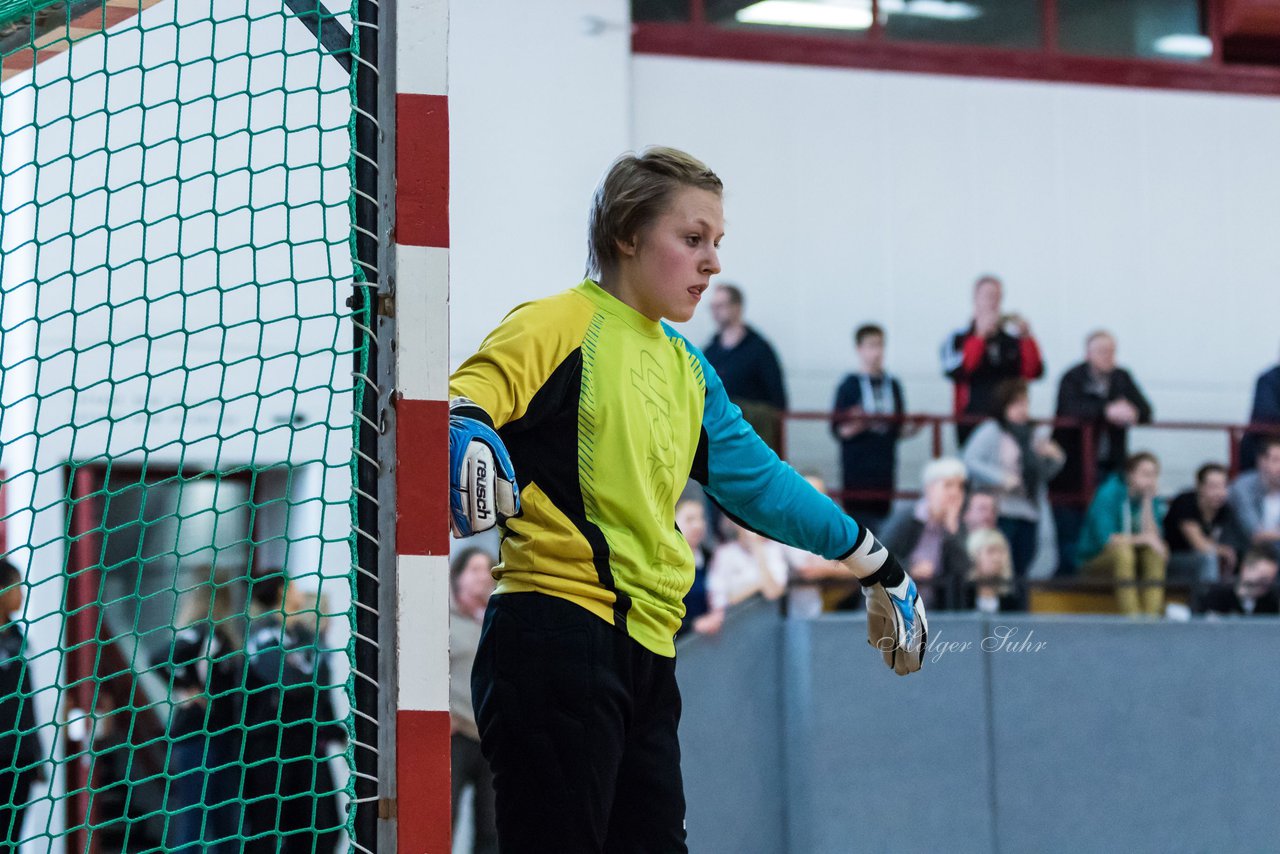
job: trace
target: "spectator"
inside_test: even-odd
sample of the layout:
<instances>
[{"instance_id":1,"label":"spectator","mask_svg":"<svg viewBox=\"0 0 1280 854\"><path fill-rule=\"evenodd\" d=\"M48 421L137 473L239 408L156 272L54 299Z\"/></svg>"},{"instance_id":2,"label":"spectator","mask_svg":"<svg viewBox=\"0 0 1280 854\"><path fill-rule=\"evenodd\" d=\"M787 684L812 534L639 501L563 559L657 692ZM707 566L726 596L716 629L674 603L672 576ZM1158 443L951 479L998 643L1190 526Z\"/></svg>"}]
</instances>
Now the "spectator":
<instances>
[{"instance_id":1,"label":"spectator","mask_svg":"<svg viewBox=\"0 0 1280 854\"><path fill-rule=\"evenodd\" d=\"M1036 553L1040 519L1047 505L1047 483L1061 467L1065 458L1062 449L1048 437L1037 439L1029 417L1029 397L1025 380L1013 379L1001 384L997 396L999 416L984 422L973 434L964 448L963 459L975 486L996 490L998 498L998 527L1010 544L1015 574L1019 580L1024 579Z\"/></svg>"},{"instance_id":2,"label":"spectator","mask_svg":"<svg viewBox=\"0 0 1280 854\"><path fill-rule=\"evenodd\" d=\"M1280 436L1262 436L1257 443L1256 470L1239 476L1231 488L1229 502L1249 546L1256 546L1280 558Z\"/></svg>"},{"instance_id":3,"label":"spectator","mask_svg":"<svg viewBox=\"0 0 1280 854\"><path fill-rule=\"evenodd\" d=\"M0 849L15 850L22 836L24 814L31 801L30 794L34 783L44 777L45 754L36 727L31 676L25 647L26 639L18 621L23 609L24 598L21 573L9 560L0 559Z\"/></svg>"},{"instance_id":4,"label":"spectator","mask_svg":"<svg viewBox=\"0 0 1280 854\"><path fill-rule=\"evenodd\" d=\"M968 573L969 561L965 546L965 533L961 525L961 515L964 501L965 465L957 458L940 458L927 463L923 472L923 497L913 505L895 512L886 523L882 535L882 542L900 561L919 587L929 609L956 608L959 589Z\"/></svg>"},{"instance_id":5,"label":"spectator","mask_svg":"<svg viewBox=\"0 0 1280 854\"><path fill-rule=\"evenodd\" d=\"M793 546L783 545L783 552L789 571L790 580L787 602L787 616L806 618L816 617L825 610L823 581L848 580L848 573L838 561L828 560L820 556ZM826 494L826 485L822 478L815 474L805 474L805 480L819 492ZM835 592L841 600L853 591L846 583L835 588Z\"/></svg>"},{"instance_id":6,"label":"spectator","mask_svg":"<svg viewBox=\"0 0 1280 854\"><path fill-rule=\"evenodd\" d=\"M971 489L965 505L962 521L966 531L971 533L982 530L996 529L998 522L998 495L990 489Z\"/></svg>"},{"instance_id":7,"label":"spectator","mask_svg":"<svg viewBox=\"0 0 1280 854\"><path fill-rule=\"evenodd\" d=\"M1078 548L1078 562L1085 575L1115 580L1118 607L1124 614L1158 616L1163 610L1165 573L1168 549L1160 534L1160 526L1166 513L1164 502L1158 496L1159 462L1152 453L1142 452L1130 457L1126 463L1124 475L1113 474L1099 488L1088 509Z\"/></svg>"},{"instance_id":8,"label":"spectator","mask_svg":"<svg viewBox=\"0 0 1280 854\"><path fill-rule=\"evenodd\" d=\"M246 832L245 854L301 854L329 854L334 851L341 832L336 800L336 789L327 761L327 744L341 740L344 734L332 705L327 657L317 640L300 622L285 619L304 610L301 587L281 570L255 576L249 591L257 612L246 639L244 760L247 768L244 777Z\"/></svg>"},{"instance_id":9,"label":"spectator","mask_svg":"<svg viewBox=\"0 0 1280 854\"><path fill-rule=\"evenodd\" d=\"M740 408L746 421L774 452L782 455L782 415L787 407L787 398L780 364L773 348L760 334L743 321L744 298L741 290L735 284L717 284L710 301L711 311L718 330L703 352L723 383L730 400Z\"/></svg>"},{"instance_id":10,"label":"spectator","mask_svg":"<svg viewBox=\"0 0 1280 854\"><path fill-rule=\"evenodd\" d=\"M492 572L496 562L489 553L478 547L463 549L451 562L450 649L451 789L452 819L455 839L458 834L459 807L464 789L470 786L473 792L473 854L497 854L498 848L492 773L480 750L480 739L472 702L470 678L480 638L484 612L495 585Z\"/></svg>"},{"instance_id":11,"label":"spectator","mask_svg":"<svg viewBox=\"0 0 1280 854\"><path fill-rule=\"evenodd\" d=\"M1275 588L1278 566L1276 557L1268 552L1254 548L1247 551L1241 563L1239 576L1233 586L1215 586L1205 597L1204 610L1210 614L1231 615L1280 614L1280 599Z\"/></svg>"},{"instance_id":12,"label":"spectator","mask_svg":"<svg viewBox=\"0 0 1280 854\"><path fill-rule=\"evenodd\" d=\"M707 576L709 604L712 611L725 609L758 594L769 600L776 600L784 594L787 577L787 568L781 545L734 523L726 517L722 522L723 542L716 548Z\"/></svg>"},{"instance_id":13,"label":"spectator","mask_svg":"<svg viewBox=\"0 0 1280 854\"><path fill-rule=\"evenodd\" d=\"M1075 419L1085 423L1082 427L1057 427L1053 438L1066 451L1067 462L1052 483L1059 550L1059 574L1069 574L1074 571L1075 548L1089 495L1082 495L1086 485L1085 472L1093 465L1094 484L1101 483L1108 475L1121 471L1128 456L1128 428L1138 423L1150 423L1153 413L1151 405L1128 371L1116 365L1116 340L1108 331L1096 331L1086 338L1085 361L1071 368L1061 377L1055 417ZM1084 432L1092 430L1093 447L1092 460L1084 460Z\"/></svg>"},{"instance_id":14,"label":"spectator","mask_svg":"<svg viewBox=\"0 0 1280 854\"><path fill-rule=\"evenodd\" d=\"M901 422L869 420L864 415L901 417L905 410L905 401L899 381L884 371L885 334L882 328L868 323L855 330L854 341L862 371L845 376L836 393L832 431L841 444L842 478L844 491L881 491L885 497L843 497L844 510L860 523L875 530L888 515L895 483L897 441L904 431Z\"/></svg>"},{"instance_id":15,"label":"spectator","mask_svg":"<svg viewBox=\"0 0 1280 854\"><path fill-rule=\"evenodd\" d=\"M967 536L966 549L972 566L965 588L965 605L967 609L989 614L1020 610L1020 604L1013 585L1013 564L1008 539L998 530L992 528L973 531Z\"/></svg>"},{"instance_id":16,"label":"spectator","mask_svg":"<svg viewBox=\"0 0 1280 854\"><path fill-rule=\"evenodd\" d=\"M1204 583L1213 583L1234 573L1237 556L1235 548L1229 544L1229 533L1235 529L1233 515L1228 503L1228 471L1223 465L1210 463L1200 467L1196 475L1196 489L1179 494L1170 504L1164 523L1164 536L1170 550L1168 577L1174 580L1188 580Z\"/></svg>"},{"instance_id":17,"label":"spectator","mask_svg":"<svg viewBox=\"0 0 1280 854\"><path fill-rule=\"evenodd\" d=\"M1280 363L1258 376L1250 417L1250 424L1270 425L1280 431ZM1266 434L1248 431L1242 439L1240 457L1243 471L1250 471L1254 469L1259 451L1259 439L1264 435L1280 435L1280 433Z\"/></svg>"},{"instance_id":18,"label":"spectator","mask_svg":"<svg viewBox=\"0 0 1280 854\"><path fill-rule=\"evenodd\" d=\"M992 416L996 414L996 389L1002 381L1009 379L1033 380L1043 376L1044 367L1039 348L1026 320L1017 314L1002 315L1002 283L996 276L984 275L974 285L974 316L972 322L947 338L942 349L943 373L954 381L954 411L956 416ZM973 424L957 423L957 434L960 444L964 445L974 428Z\"/></svg>"},{"instance_id":19,"label":"spectator","mask_svg":"<svg viewBox=\"0 0 1280 854\"><path fill-rule=\"evenodd\" d=\"M684 634L691 630L700 634L714 634L722 628L724 613L722 609L710 610L707 586L707 569L711 562L713 551L708 542L706 516L702 501L696 498L686 497L679 502L675 512L676 524L692 551L695 570L694 580L684 599L685 613L678 635Z\"/></svg>"},{"instance_id":20,"label":"spectator","mask_svg":"<svg viewBox=\"0 0 1280 854\"><path fill-rule=\"evenodd\" d=\"M236 626L231 585L224 579L214 579L212 566L200 572L201 583L179 594L180 609L170 659L174 705L169 721L171 783L166 794L166 812L171 813L165 829L165 850L190 854L198 851L225 852L238 851L242 809L235 797L239 769L243 671L243 625Z\"/></svg>"}]
</instances>

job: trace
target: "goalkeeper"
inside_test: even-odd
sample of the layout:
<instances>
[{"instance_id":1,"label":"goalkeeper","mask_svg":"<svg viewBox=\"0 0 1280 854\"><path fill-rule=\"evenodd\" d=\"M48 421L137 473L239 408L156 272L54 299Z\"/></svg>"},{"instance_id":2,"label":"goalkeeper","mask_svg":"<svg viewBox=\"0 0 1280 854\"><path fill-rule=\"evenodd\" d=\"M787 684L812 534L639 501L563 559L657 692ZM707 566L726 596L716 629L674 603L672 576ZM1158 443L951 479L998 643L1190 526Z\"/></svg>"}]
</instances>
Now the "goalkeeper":
<instances>
[{"instance_id":1,"label":"goalkeeper","mask_svg":"<svg viewBox=\"0 0 1280 854\"><path fill-rule=\"evenodd\" d=\"M482 749L493 771L501 852L687 852L678 729L681 701L675 678L674 639L694 572L692 556L673 519L676 500L690 476L730 515L770 538L841 561L860 579L867 599L869 639L899 675L919 669L928 631L914 584L877 540L783 462L751 431L700 351L663 321L689 321L719 264L718 249L723 230L722 181L701 162L675 149L656 148L617 159L597 191L589 218L589 278L565 292L516 307L450 381L451 525L460 537L502 524L501 557L473 671L472 686Z\"/></svg>"}]
</instances>

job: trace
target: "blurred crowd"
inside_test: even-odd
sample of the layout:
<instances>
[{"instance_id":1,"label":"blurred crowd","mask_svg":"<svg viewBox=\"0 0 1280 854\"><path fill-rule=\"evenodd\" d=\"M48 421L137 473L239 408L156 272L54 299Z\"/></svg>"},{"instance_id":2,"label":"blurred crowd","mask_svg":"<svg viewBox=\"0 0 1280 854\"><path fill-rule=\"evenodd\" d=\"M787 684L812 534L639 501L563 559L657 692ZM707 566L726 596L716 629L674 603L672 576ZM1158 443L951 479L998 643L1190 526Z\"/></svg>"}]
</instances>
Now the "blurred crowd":
<instances>
[{"instance_id":1,"label":"blurred crowd","mask_svg":"<svg viewBox=\"0 0 1280 854\"><path fill-rule=\"evenodd\" d=\"M103 644L88 693L60 689L59 720L40 720L23 624L24 579L13 563L0 559L0 757L0 850L41 849L49 842L33 828L24 828L25 815L54 770L52 732L66 735L66 756L56 761L66 774L84 773L96 851L161 850L175 852L336 852L345 827L328 758L347 744L346 725L333 706L334 684L324 638L329 618L323 595L279 570L229 577L195 570L196 583L177 589L166 657L144 664L136 651L133 664L158 677L165 696L150 696L131 666L117 669L106 660L113 645ZM82 693L90 710L73 708Z\"/></svg>"},{"instance_id":2,"label":"blurred crowd","mask_svg":"<svg viewBox=\"0 0 1280 854\"><path fill-rule=\"evenodd\" d=\"M1117 362L1117 337L1102 329L1086 336L1083 360L1062 373L1053 422L1039 425L1031 418L1029 384L1044 378L1046 364L1028 318L1003 311L1004 285L989 274L974 283L972 317L941 344L941 371L952 382L959 455L925 465L919 501L896 503L898 443L919 428L909 414L904 386L885 366L886 329L870 322L853 331L857 369L842 379L835 393L830 429L839 444L842 481L835 494L850 515L876 532L908 569L933 609L1022 610L1029 606L1027 578L1033 564L1050 564L1048 575L1080 578L1114 593L1116 611L1136 616L1162 616L1170 586L1190 591L1182 607L1214 613L1276 613L1275 579L1280 550L1280 364L1257 377L1249 430L1244 433L1234 479L1226 461L1205 461L1192 483L1169 497L1160 484L1161 462L1153 453L1129 449L1130 428L1153 421L1154 408L1136 378ZM688 600L687 631L716 632L725 607L752 595L786 599L792 613L857 606L830 563L767 541L722 519L714 505L693 497L681 503L679 523L694 551L700 573ZM736 405L765 441L779 451L787 400L781 364L771 344L745 322L743 290L721 283L709 302L718 331L704 350ZM1039 556L1046 542L1056 542L1056 555Z\"/></svg>"}]
</instances>

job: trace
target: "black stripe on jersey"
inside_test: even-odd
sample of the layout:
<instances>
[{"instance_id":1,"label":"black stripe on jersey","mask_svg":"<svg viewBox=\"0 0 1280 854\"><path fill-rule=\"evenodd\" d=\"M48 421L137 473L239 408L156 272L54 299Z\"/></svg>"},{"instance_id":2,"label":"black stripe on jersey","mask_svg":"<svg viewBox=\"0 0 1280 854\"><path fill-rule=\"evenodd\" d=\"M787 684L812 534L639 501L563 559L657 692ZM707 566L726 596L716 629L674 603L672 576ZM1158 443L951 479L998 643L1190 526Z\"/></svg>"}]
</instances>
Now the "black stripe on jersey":
<instances>
[{"instance_id":1,"label":"black stripe on jersey","mask_svg":"<svg viewBox=\"0 0 1280 854\"><path fill-rule=\"evenodd\" d=\"M583 365L581 349L575 347L555 369L535 394L523 416L506 424L498 431L512 459L518 482L535 484L578 530L591 548L593 562L600 585L615 594L614 612L615 626L625 632L627 615L631 606L630 596L616 589L611 569L609 546L600 528L586 518L579 472L579 434L578 421Z\"/></svg>"},{"instance_id":2,"label":"black stripe on jersey","mask_svg":"<svg viewBox=\"0 0 1280 854\"><path fill-rule=\"evenodd\" d=\"M701 430L689 477L704 487L704 495L726 516L736 524L745 529L769 539L773 538L760 531L723 506L711 493L705 490L709 480L709 436L704 426Z\"/></svg>"}]
</instances>

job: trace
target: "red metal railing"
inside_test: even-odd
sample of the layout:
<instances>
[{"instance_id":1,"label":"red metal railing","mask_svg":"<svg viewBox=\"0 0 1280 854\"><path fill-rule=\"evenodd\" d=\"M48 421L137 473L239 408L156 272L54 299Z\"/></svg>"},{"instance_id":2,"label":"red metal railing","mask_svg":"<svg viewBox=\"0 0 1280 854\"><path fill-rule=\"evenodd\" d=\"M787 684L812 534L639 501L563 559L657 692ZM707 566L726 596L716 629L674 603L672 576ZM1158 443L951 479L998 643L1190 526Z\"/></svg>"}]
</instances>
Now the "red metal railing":
<instances>
[{"instance_id":1,"label":"red metal railing","mask_svg":"<svg viewBox=\"0 0 1280 854\"><path fill-rule=\"evenodd\" d=\"M942 455L945 447L943 428L947 425L976 425L985 420L982 416L920 413L911 413L900 416L836 410L832 411L788 411L781 415L781 456L787 458L788 422L821 422L829 424L842 418L855 418L862 421L884 424L899 424L907 428L928 429L931 434L931 457L936 458ZM1280 435L1280 425L1259 423L1251 424L1191 421L1158 421L1133 426L1140 429L1191 432L1221 432L1227 440L1226 457L1230 477L1234 479L1241 469L1240 444L1246 433ZM1097 423L1070 418L1032 419L1032 425L1081 430L1081 457L1086 460L1095 459ZM1084 465L1080 489L1075 493L1055 491L1055 501L1086 506L1097 487L1096 466ZM883 490L828 490L833 497L878 499L916 497L919 491L895 489L891 492Z\"/></svg>"}]
</instances>

